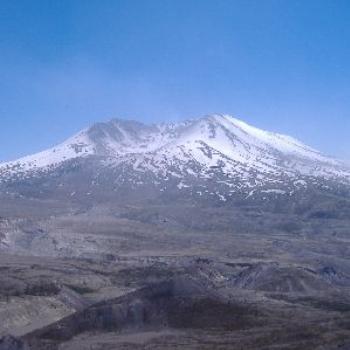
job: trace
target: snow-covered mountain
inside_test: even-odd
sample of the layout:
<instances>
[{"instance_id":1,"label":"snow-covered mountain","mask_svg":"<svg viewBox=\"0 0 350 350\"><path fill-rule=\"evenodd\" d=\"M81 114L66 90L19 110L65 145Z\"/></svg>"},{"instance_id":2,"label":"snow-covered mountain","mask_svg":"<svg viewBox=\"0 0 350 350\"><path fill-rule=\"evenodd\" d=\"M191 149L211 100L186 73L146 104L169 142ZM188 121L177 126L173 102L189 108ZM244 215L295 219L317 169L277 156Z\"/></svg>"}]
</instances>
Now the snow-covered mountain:
<instances>
[{"instance_id":1,"label":"snow-covered mountain","mask_svg":"<svg viewBox=\"0 0 350 350\"><path fill-rule=\"evenodd\" d=\"M194 186L201 186L204 190L195 189L197 195L213 194L224 200L235 193L243 193L246 197L251 196L257 191L279 195L290 193L297 189L321 183L325 186L350 183L350 169L339 161L326 156L291 137L258 129L228 115L209 115L201 118L178 123L147 125L138 122L115 119L105 123L98 123L84 130L57 146L42 152L0 165L0 183L4 184L36 178L49 177L54 174L56 178L68 171L83 171L89 168L89 187L98 185L101 180L113 185L114 191L126 184L134 188L141 186L150 185L157 187L160 192L173 189L194 191ZM66 186L58 181L57 186Z\"/></svg>"}]
</instances>

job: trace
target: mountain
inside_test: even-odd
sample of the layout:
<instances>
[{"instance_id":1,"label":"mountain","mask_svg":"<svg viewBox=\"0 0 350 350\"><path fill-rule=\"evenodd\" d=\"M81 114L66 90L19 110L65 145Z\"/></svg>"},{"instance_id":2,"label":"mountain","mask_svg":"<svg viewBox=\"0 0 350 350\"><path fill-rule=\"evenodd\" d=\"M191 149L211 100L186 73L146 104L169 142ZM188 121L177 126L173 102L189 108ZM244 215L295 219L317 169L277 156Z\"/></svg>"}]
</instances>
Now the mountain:
<instances>
[{"instance_id":1,"label":"mountain","mask_svg":"<svg viewBox=\"0 0 350 350\"><path fill-rule=\"evenodd\" d=\"M348 166L309 147L291 137L261 130L226 115L212 115L178 123L147 125L138 122L116 119L86 128L61 144L40 153L0 165L0 272L0 318L0 349L84 349L139 348L177 348L183 344L188 348L301 349L349 349L350 271L350 171ZM7 336L1 337L9 333L20 337Z\"/></svg>"},{"instance_id":2,"label":"mountain","mask_svg":"<svg viewBox=\"0 0 350 350\"><path fill-rule=\"evenodd\" d=\"M201 118L177 123L167 123L148 125L134 121L114 119L105 123L99 123L81 131L61 144L45 151L10 162L0 164L0 190L8 192L17 192L27 195L35 193L77 196L89 196L96 194L113 195L122 198L142 195L153 197L178 194L204 200L218 200L224 202L234 199L266 199L284 196L288 197L312 188L336 191L342 191L350 185L350 168L338 160L327 156L291 137L258 129L242 121L227 115L209 115Z\"/></svg>"}]
</instances>

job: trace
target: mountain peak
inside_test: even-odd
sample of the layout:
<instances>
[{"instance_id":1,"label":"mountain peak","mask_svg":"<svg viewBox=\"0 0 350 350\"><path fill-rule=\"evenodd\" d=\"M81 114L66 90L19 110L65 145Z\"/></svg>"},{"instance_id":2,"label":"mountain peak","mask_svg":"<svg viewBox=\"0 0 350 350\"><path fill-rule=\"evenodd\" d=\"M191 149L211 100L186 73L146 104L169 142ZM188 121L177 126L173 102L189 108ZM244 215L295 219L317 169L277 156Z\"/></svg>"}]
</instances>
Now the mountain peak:
<instances>
[{"instance_id":1,"label":"mountain peak","mask_svg":"<svg viewBox=\"0 0 350 350\"><path fill-rule=\"evenodd\" d=\"M212 168L220 168L221 174L226 174L225 183L232 187L227 181L227 177L235 180L235 186L248 189L252 186L272 186L281 183L293 183L301 179L310 181L314 178L350 182L350 172L338 161L326 156L291 137L259 129L231 116L224 114L212 114L196 119L175 123L166 123L149 125L136 121L120 119L113 119L107 122L97 123L75 135L61 144L46 151L11 162L0 165L0 183L15 178L40 176L64 167L71 161L94 164L92 171L101 172L105 167L119 171L129 172L129 181L144 174L150 180L157 182L165 176L183 179L193 176L197 178L208 179L213 177Z\"/></svg>"}]
</instances>

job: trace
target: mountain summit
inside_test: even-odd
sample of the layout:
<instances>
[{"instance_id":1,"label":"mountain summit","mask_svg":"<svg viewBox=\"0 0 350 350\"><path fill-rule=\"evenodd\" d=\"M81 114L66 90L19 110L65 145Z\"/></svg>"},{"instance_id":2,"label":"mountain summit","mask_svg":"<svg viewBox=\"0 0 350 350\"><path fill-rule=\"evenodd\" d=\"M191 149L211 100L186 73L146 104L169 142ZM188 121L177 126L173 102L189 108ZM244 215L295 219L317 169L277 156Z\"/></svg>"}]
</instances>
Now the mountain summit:
<instances>
[{"instance_id":1,"label":"mountain summit","mask_svg":"<svg viewBox=\"0 0 350 350\"><path fill-rule=\"evenodd\" d=\"M61 144L45 151L0 165L0 183L6 187L40 179L45 182L52 180L49 187L66 188L73 188L73 178L81 180L75 185L88 195L98 188L111 189L116 192L126 186L131 189L150 187L154 190L163 192L178 190L190 192L198 196L214 195L226 201L228 197L238 194L246 198L262 192L277 195L290 194L297 190L310 186L321 185L326 187L350 184L350 172L346 166L339 161L324 155L291 137L258 129L242 121L227 115L209 115L201 118L177 123L168 123L149 125L134 121L115 119L105 123L98 123L78 133Z\"/></svg>"}]
</instances>

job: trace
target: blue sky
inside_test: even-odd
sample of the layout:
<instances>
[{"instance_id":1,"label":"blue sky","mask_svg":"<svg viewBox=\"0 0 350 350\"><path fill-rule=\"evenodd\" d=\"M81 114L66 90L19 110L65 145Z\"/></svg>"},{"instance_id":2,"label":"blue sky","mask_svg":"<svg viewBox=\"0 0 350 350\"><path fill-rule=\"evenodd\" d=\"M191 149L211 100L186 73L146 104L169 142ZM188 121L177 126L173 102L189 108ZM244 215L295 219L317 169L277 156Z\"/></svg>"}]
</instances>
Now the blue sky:
<instances>
[{"instance_id":1,"label":"blue sky","mask_svg":"<svg viewBox=\"0 0 350 350\"><path fill-rule=\"evenodd\" d=\"M57 143L89 124L114 117L131 118L147 122L182 119L216 112L231 114L259 127L292 135L329 154L350 160L350 2L345 0L115 0L0 0L0 160L6 160L37 151Z\"/></svg>"}]
</instances>

